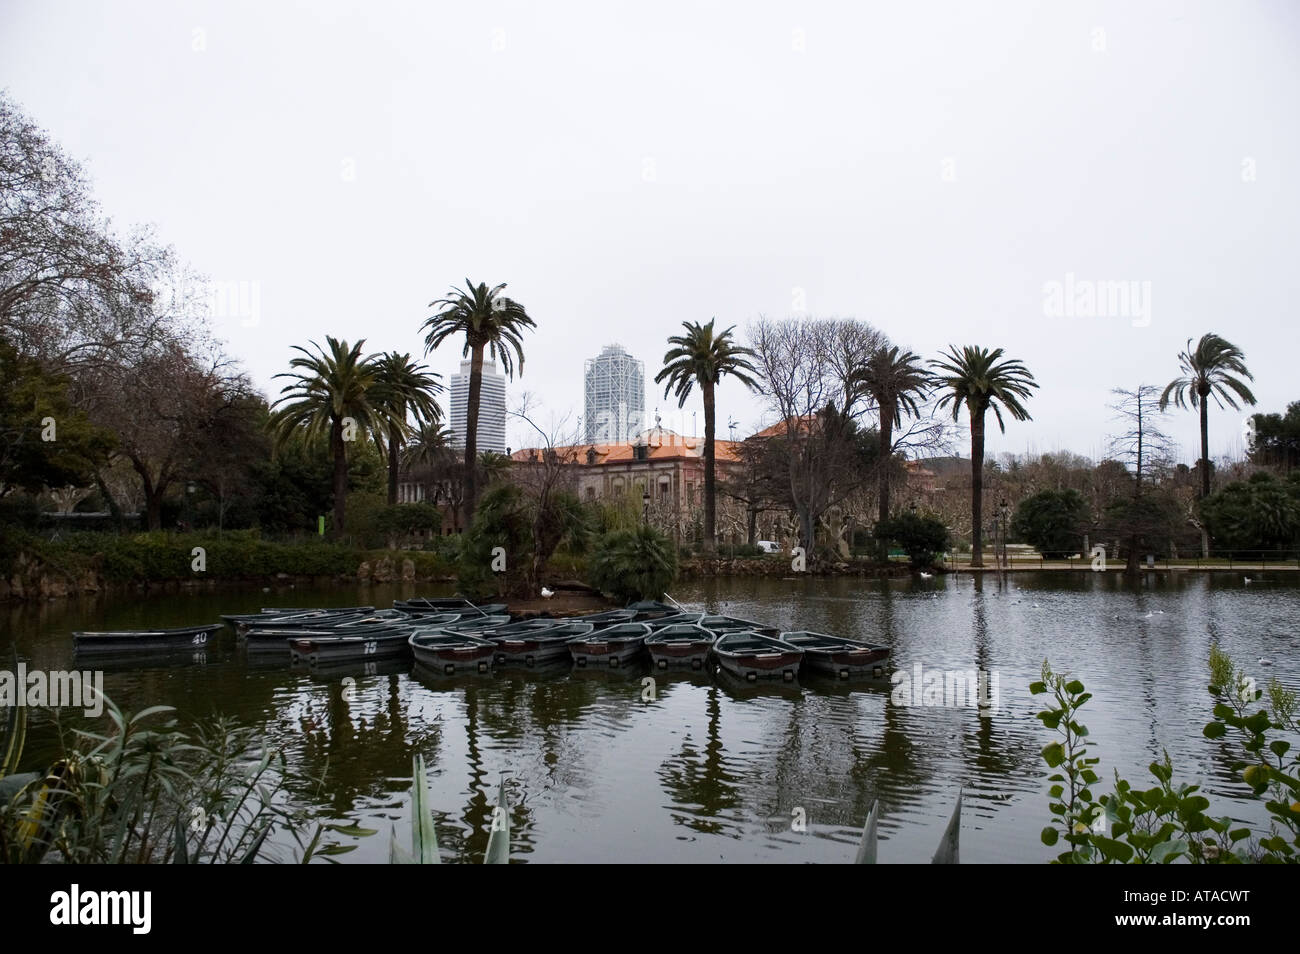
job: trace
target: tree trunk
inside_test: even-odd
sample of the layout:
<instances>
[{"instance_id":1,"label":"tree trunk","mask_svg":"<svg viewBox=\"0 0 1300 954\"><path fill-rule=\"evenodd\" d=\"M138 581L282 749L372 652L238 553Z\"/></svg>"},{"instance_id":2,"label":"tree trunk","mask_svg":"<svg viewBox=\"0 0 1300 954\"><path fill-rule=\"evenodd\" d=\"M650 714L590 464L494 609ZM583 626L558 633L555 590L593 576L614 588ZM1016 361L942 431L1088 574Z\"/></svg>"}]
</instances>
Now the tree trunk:
<instances>
[{"instance_id":1,"label":"tree trunk","mask_svg":"<svg viewBox=\"0 0 1300 954\"><path fill-rule=\"evenodd\" d=\"M756 545L757 523L758 511L752 507L748 509L747 518L747 545L752 546Z\"/></svg>"},{"instance_id":2,"label":"tree trunk","mask_svg":"<svg viewBox=\"0 0 1300 954\"><path fill-rule=\"evenodd\" d=\"M878 484L878 524L884 524L889 518L890 487L889 482L892 451L892 432L893 418L892 411L882 403L880 407L880 452ZM877 558L882 562L888 562L888 542L876 538Z\"/></svg>"},{"instance_id":3,"label":"tree trunk","mask_svg":"<svg viewBox=\"0 0 1300 954\"><path fill-rule=\"evenodd\" d=\"M145 501L146 519L146 530L151 531L161 531L161 506L167 483L161 479L156 485L147 467L139 460L133 457L131 461L133 468L141 479Z\"/></svg>"},{"instance_id":4,"label":"tree trunk","mask_svg":"<svg viewBox=\"0 0 1300 954\"><path fill-rule=\"evenodd\" d=\"M390 427L388 438L388 506L395 506L397 502L398 490L398 474L400 447L400 435L396 427Z\"/></svg>"},{"instance_id":5,"label":"tree trunk","mask_svg":"<svg viewBox=\"0 0 1300 954\"><path fill-rule=\"evenodd\" d=\"M712 381L705 381L702 386L705 424L704 467L704 479L705 513L704 518L705 552L712 554L716 548L715 475L714 433L715 429L715 396Z\"/></svg>"},{"instance_id":6,"label":"tree trunk","mask_svg":"<svg viewBox=\"0 0 1300 954\"><path fill-rule=\"evenodd\" d=\"M983 568L982 514L983 466L985 438L985 408L970 407L971 415L972 477L972 546L971 567Z\"/></svg>"},{"instance_id":7,"label":"tree trunk","mask_svg":"<svg viewBox=\"0 0 1300 954\"><path fill-rule=\"evenodd\" d=\"M880 453L878 485L878 521L883 522L889 518L890 488L889 478L892 453L892 411L882 406L880 412Z\"/></svg>"},{"instance_id":8,"label":"tree trunk","mask_svg":"<svg viewBox=\"0 0 1300 954\"><path fill-rule=\"evenodd\" d=\"M1210 495L1210 475L1208 451L1208 410L1207 401L1208 393L1201 396L1199 409L1200 413L1200 433L1202 453L1201 468L1202 468L1201 495L1202 500Z\"/></svg>"},{"instance_id":9,"label":"tree trunk","mask_svg":"<svg viewBox=\"0 0 1300 954\"><path fill-rule=\"evenodd\" d=\"M469 389L467 400L466 428L464 449L465 457L464 499L463 503L466 528L472 524L477 500L476 460L477 456L477 434L481 395L482 371L484 360L484 344L475 344L471 351L471 369Z\"/></svg>"},{"instance_id":10,"label":"tree trunk","mask_svg":"<svg viewBox=\"0 0 1300 954\"><path fill-rule=\"evenodd\" d=\"M336 539L344 533L346 512L347 474L346 444L343 438L343 427L341 419L335 419L331 426L331 448L333 455L333 507L334 535Z\"/></svg>"}]
</instances>

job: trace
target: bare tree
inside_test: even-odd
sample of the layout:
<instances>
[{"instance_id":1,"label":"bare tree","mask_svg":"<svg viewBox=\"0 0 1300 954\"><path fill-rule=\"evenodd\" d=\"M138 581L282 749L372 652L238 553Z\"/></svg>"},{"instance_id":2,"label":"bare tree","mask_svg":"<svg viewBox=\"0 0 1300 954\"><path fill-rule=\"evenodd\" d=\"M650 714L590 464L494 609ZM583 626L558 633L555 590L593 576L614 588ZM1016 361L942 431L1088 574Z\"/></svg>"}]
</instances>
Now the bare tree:
<instances>
[{"instance_id":1,"label":"bare tree","mask_svg":"<svg viewBox=\"0 0 1300 954\"><path fill-rule=\"evenodd\" d=\"M575 494L578 428L571 424L567 414L555 420L554 416L545 428L538 423L540 408L534 397L526 391L521 397L518 407L510 411L510 415L528 425L541 439L537 459L511 467L513 480L531 497L533 547L528 579L529 587L535 590L540 584L544 567L564 538L571 533L576 515L571 506L576 500ZM566 490L571 499L559 499Z\"/></svg>"},{"instance_id":2,"label":"bare tree","mask_svg":"<svg viewBox=\"0 0 1300 954\"><path fill-rule=\"evenodd\" d=\"M1174 444L1170 437L1159 428L1156 418L1162 412L1159 405L1161 388L1140 384L1135 390L1112 389L1115 400L1110 406L1123 430L1110 438L1110 453L1113 458L1125 464L1131 474L1130 500L1112 509L1112 514L1121 521L1128 541L1127 572L1134 573L1138 567L1138 551L1141 543L1153 541L1167 524L1167 509L1151 498L1156 478L1168 470L1174 454Z\"/></svg>"},{"instance_id":3,"label":"bare tree","mask_svg":"<svg viewBox=\"0 0 1300 954\"><path fill-rule=\"evenodd\" d=\"M768 441L774 446L800 528L800 544L811 552L823 514L856 490L866 480L874 479L874 471L864 470L868 450L862 444L857 418L867 411L867 392L856 382L855 363L884 342L884 336L866 323L842 319L795 319L776 321L760 317L747 331L762 376L761 391L779 418Z\"/></svg>"}]
</instances>

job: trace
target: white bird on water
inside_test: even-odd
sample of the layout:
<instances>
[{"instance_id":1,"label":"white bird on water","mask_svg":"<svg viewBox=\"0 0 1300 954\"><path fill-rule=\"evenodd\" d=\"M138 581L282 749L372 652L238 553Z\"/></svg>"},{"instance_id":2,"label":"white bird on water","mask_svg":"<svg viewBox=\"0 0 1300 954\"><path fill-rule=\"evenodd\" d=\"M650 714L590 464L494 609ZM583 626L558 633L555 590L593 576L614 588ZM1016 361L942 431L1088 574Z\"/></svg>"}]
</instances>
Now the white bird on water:
<instances>
[{"instance_id":1,"label":"white bird on water","mask_svg":"<svg viewBox=\"0 0 1300 954\"><path fill-rule=\"evenodd\" d=\"M543 586L541 590L541 594L542 598L547 599L554 597L554 593L555 592L544 586Z\"/></svg>"},{"instance_id":2,"label":"white bird on water","mask_svg":"<svg viewBox=\"0 0 1300 954\"><path fill-rule=\"evenodd\" d=\"M1253 582L1252 578L1248 577L1243 577L1244 585L1249 585Z\"/></svg>"},{"instance_id":3,"label":"white bird on water","mask_svg":"<svg viewBox=\"0 0 1300 954\"><path fill-rule=\"evenodd\" d=\"M931 579L933 576L933 574L922 571L919 575L921 579Z\"/></svg>"},{"instance_id":4,"label":"white bird on water","mask_svg":"<svg viewBox=\"0 0 1300 954\"><path fill-rule=\"evenodd\" d=\"M1274 662L1266 657L1261 657L1259 661L1259 665L1264 666L1272 666Z\"/></svg>"}]
</instances>

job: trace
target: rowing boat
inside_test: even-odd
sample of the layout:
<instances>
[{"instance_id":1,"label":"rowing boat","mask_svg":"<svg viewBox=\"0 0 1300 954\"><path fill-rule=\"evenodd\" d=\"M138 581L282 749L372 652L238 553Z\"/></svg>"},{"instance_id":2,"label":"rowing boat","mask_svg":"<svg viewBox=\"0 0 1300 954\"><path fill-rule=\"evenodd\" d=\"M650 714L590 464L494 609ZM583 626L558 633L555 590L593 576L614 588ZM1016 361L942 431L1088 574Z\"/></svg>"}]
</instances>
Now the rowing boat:
<instances>
[{"instance_id":1,"label":"rowing boat","mask_svg":"<svg viewBox=\"0 0 1300 954\"><path fill-rule=\"evenodd\" d=\"M842 679L862 675L878 678L884 678L890 651L887 647L809 631L782 632L781 640L804 650L806 663L813 670L834 675Z\"/></svg>"},{"instance_id":2,"label":"rowing boat","mask_svg":"<svg viewBox=\"0 0 1300 954\"><path fill-rule=\"evenodd\" d=\"M432 629L417 629L409 635L408 642L417 662L438 673L451 675L457 672L470 671L486 672L490 669L498 648L495 642L472 633L451 631L445 628Z\"/></svg>"},{"instance_id":3,"label":"rowing boat","mask_svg":"<svg viewBox=\"0 0 1300 954\"><path fill-rule=\"evenodd\" d=\"M91 631L77 631L72 634L76 651L129 651L196 649L206 646L211 636L222 628L222 622L177 628L145 630Z\"/></svg>"},{"instance_id":4,"label":"rowing boat","mask_svg":"<svg viewBox=\"0 0 1300 954\"><path fill-rule=\"evenodd\" d=\"M697 624L675 624L656 629L645 639L645 645L655 666L661 669L674 668L703 669L718 634Z\"/></svg>"},{"instance_id":5,"label":"rowing boat","mask_svg":"<svg viewBox=\"0 0 1300 954\"><path fill-rule=\"evenodd\" d=\"M338 629L308 636L292 638L287 641L292 660L296 662L304 661L313 665L350 660L363 660L404 655L410 651L408 640L411 632L410 625L372 630L361 633L348 633Z\"/></svg>"},{"instance_id":6,"label":"rowing boat","mask_svg":"<svg viewBox=\"0 0 1300 954\"><path fill-rule=\"evenodd\" d=\"M632 661L643 651L645 639L653 630L644 623L633 622L614 625L578 636L568 641L568 647L576 666L583 667L589 665L618 667Z\"/></svg>"},{"instance_id":7,"label":"rowing boat","mask_svg":"<svg viewBox=\"0 0 1300 954\"><path fill-rule=\"evenodd\" d=\"M713 647L713 652L720 666L738 677L751 681L758 679L778 678L788 682L796 679L804 653L803 649L777 638L750 631L746 632L728 632L719 637Z\"/></svg>"},{"instance_id":8,"label":"rowing boat","mask_svg":"<svg viewBox=\"0 0 1300 954\"><path fill-rule=\"evenodd\" d=\"M486 637L495 642L498 648L495 658L497 664L522 664L530 667L547 662L569 658L568 640L593 632L595 627L589 622L549 620L550 626L534 628L530 630L508 631L510 627L483 633Z\"/></svg>"}]
</instances>

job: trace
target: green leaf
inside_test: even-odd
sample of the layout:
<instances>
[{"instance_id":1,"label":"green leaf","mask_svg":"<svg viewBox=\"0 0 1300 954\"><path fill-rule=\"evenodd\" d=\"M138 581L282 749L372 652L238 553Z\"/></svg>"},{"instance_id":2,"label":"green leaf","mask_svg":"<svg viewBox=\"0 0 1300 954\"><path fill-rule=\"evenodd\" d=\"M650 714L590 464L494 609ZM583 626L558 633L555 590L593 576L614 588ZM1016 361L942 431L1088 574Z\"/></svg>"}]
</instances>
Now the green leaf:
<instances>
[{"instance_id":1,"label":"green leaf","mask_svg":"<svg viewBox=\"0 0 1300 954\"><path fill-rule=\"evenodd\" d=\"M358 846L354 844L348 845L332 844L320 849L315 853L325 856L333 856L345 854L355 850Z\"/></svg>"},{"instance_id":2,"label":"green leaf","mask_svg":"<svg viewBox=\"0 0 1300 954\"><path fill-rule=\"evenodd\" d=\"M412 854L417 864L440 864L440 858L435 827L430 806L423 756L417 754L413 760L412 815Z\"/></svg>"},{"instance_id":3,"label":"green leaf","mask_svg":"<svg viewBox=\"0 0 1300 954\"><path fill-rule=\"evenodd\" d=\"M325 825L327 829L343 835L355 837L367 837L376 834L378 830L363 828L354 824L349 826L335 825Z\"/></svg>"},{"instance_id":4,"label":"green leaf","mask_svg":"<svg viewBox=\"0 0 1300 954\"><path fill-rule=\"evenodd\" d=\"M1150 853L1151 862L1163 864L1175 861L1180 855L1188 853L1188 845L1186 841L1179 839L1163 841L1153 847Z\"/></svg>"},{"instance_id":5,"label":"green leaf","mask_svg":"<svg viewBox=\"0 0 1300 954\"><path fill-rule=\"evenodd\" d=\"M1207 724L1204 728L1203 732L1204 736L1210 739L1218 739L1223 738L1226 734L1226 727L1220 722L1215 721Z\"/></svg>"},{"instance_id":6,"label":"green leaf","mask_svg":"<svg viewBox=\"0 0 1300 954\"><path fill-rule=\"evenodd\" d=\"M1041 681L1030 682L1029 689L1030 693L1034 695L1045 693L1047 688L1045 682Z\"/></svg>"},{"instance_id":7,"label":"green leaf","mask_svg":"<svg viewBox=\"0 0 1300 954\"><path fill-rule=\"evenodd\" d=\"M1063 763L1066 757L1066 752L1061 742L1057 741L1049 744L1042 749L1041 754L1048 767L1054 768Z\"/></svg>"},{"instance_id":8,"label":"green leaf","mask_svg":"<svg viewBox=\"0 0 1300 954\"><path fill-rule=\"evenodd\" d=\"M484 861L485 864L509 864L511 822L508 803L505 790L505 776L499 782L497 805L493 813L493 819Z\"/></svg>"},{"instance_id":9,"label":"green leaf","mask_svg":"<svg viewBox=\"0 0 1300 954\"><path fill-rule=\"evenodd\" d=\"M1085 687L1083 683L1076 679L1077 680L1072 680L1065 685L1065 691L1072 696L1076 696L1084 691Z\"/></svg>"},{"instance_id":10,"label":"green leaf","mask_svg":"<svg viewBox=\"0 0 1300 954\"><path fill-rule=\"evenodd\" d=\"M1040 836L1042 843L1047 846L1052 846L1056 844L1059 839L1059 831L1053 827L1049 826L1042 829Z\"/></svg>"}]
</instances>

